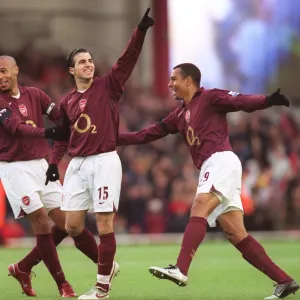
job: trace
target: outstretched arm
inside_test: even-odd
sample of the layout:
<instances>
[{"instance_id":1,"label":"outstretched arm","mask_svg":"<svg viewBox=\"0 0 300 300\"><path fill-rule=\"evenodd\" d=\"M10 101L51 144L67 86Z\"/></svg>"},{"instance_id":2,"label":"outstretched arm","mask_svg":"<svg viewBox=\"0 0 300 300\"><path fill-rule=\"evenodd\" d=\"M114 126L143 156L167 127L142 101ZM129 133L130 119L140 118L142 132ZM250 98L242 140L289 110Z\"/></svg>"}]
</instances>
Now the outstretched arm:
<instances>
[{"instance_id":1,"label":"outstretched arm","mask_svg":"<svg viewBox=\"0 0 300 300\"><path fill-rule=\"evenodd\" d=\"M111 94L114 101L119 101L121 95L124 89L124 85L131 75L139 57L144 41L146 33L149 28L154 25L154 20L148 16L150 9L149 7L134 32L125 50L119 59L118 59L116 64L115 64L107 75L107 86Z\"/></svg>"},{"instance_id":2,"label":"outstretched arm","mask_svg":"<svg viewBox=\"0 0 300 300\"><path fill-rule=\"evenodd\" d=\"M265 109L274 105L278 106L283 105L288 107L290 104L288 98L284 95L280 93L280 89L270 95L265 96L261 95L243 95L241 94L223 90L213 90L210 95L212 104L220 111L225 113L238 111L253 112L257 110L261 110Z\"/></svg>"},{"instance_id":3,"label":"outstretched arm","mask_svg":"<svg viewBox=\"0 0 300 300\"><path fill-rule=\"evenodd\" d=\"M178 132L176 121L177 118L176 111L173 111L164 119L162 121L155 124L138 132L133 132L123 133L119 134L118 139L118 146L133 145L150 143L151 142L159 139L169 134L174 134Z\"/></svg>"},{"instance_id":4,"label":"outstretched arm","mask_svg":"<svg viewBox=\"0 0 300 300\"><path fill-rule=\"evenodd\" d=\"M118 146L133 145L150 143L151 142L159 139L169 134L169 133L163 125L162 122L153 125L138 132L134 132L120 133L118 137Z\"/></svg>"}]
</instances>

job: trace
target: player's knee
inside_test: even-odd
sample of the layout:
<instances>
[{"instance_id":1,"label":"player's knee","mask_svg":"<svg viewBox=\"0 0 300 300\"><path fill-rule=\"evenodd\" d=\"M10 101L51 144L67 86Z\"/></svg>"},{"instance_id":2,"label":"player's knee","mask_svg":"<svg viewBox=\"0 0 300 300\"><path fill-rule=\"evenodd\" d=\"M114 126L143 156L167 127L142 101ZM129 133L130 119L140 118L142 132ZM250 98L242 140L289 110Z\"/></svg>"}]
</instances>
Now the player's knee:
<instances>
[{"instance_id":1,"label":"player's knee","mask_svg":"<svg viewBox=\"0 0 300 300\"><path fill-rule=\"evenodd\" d=\"M65 231L65 227L66 219L65 214L64 212L59 209L61 208L56 208L51 210L50 210L49 214L48 214L57 227L63 231Z\"/></svg>"},{"instance_id":2,"label":"player's knee","mask_svg":"<svg viewBox=\"0 0 300 300\"><path fill-rule=\"evenodd\" d=\"M231 232L227 232L225 233L229 242L233 244L233 245L237 245L239 243L245 238L246 238L248 234L247 233L246 231L242 230L241 231Z\"/></svg>"},{"instance_id":3,"label":"player's knee","mask_svg":"<svg viewBox=\"0 0 300 300\"><path fill-rule=\"evenodd\" d=\"M76 224L66 224L65 229L70 236L72 237L77 236L82 232L83 228L84 227L79 226Z\"/></svg>"},{"instance_id":4,"label":"player's knee","mask_svg":"<svg viewBox=\"0 0 300 300\"><path fill-rule=\"evenodd\" d=\"M212 194L210 193L206 193L208 194L197 194L193 202L193 204L191 210L191 216L194 217L200 217L207 218L209 215L215 208L220 203L218 198Z\"/></svg>"},{"instance_id":5,"label":"player's knee","mask_svg":"<svg viewBox=\"0 0 300 300\"><path fill-rule=\"evenodd\" d=\"M46 210L43 208L41 208L27 215L26 217L30 223L32 227L35 234L39 234L39 235L52 233L51 232L51 221L47 214Z\"/></svg>"},{"instance_id":6,"label":"player's knee","mask_svg":"<svg viewBox=\"0 0 300 300\"><path fill-rule=\"evenodd\" d=\"M31 224L36 235L37 234L47 234L51 233L51 222L49 218L46 216L42 215L36 218L31 221Z\"/></svg>"},{"instance_id":7,"label":"player's knee","mask_svg":"<svg viewBox=\"0 0 300 300\"><path fill-rule=\"evenodd\" d=\"M59 221L56 221L54 222L55 224L60 230L65 231L66 231L66 228L65 221L63 220Z\"/></svg>"}]
</instances>

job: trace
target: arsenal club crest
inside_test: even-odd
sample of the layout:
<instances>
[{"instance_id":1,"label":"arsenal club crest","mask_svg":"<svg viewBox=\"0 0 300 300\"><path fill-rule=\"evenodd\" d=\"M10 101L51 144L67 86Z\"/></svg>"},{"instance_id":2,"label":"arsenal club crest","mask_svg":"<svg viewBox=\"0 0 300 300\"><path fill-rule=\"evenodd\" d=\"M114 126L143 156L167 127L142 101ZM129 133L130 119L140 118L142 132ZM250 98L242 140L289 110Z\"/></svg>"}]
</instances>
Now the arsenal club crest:
<instances>
[{"instance_id":1,"label":"arsenal club crest","mask_svg":"<svg viewBox=\"0 0 300 300\"><path fill-rule=\"evenodd\" d=\"M79 102L80 109L83 111L86 105L87 100L85 99L81 99Z\"/></svg>"},{"instance_id":2,"label":"arsenal club crest","mask_svg":"<svg viewBox=\"0 0 300 300\"><path fill-rule=\"evenodd\" d=\"M28 112L26 106L24 104L20 104L22 105L19 105L19 110L24 117L27 117L28 116Z\"/></svg>"},{"instance_id":3,"label":"arsenal club crest","mask_svg":"<svg viewBox=\"0 0 300 300\"><path fill-rule=\"evenodd\" d=\"M22 199L23 204L27 206L30 204L30 198L28 196L24 196Z\"/></svg>"},{"instance_id":4,"label":"arsenal club crest","mask_svg":"<svg viewBox=\"0 0 300 300\"><path fill-rule=\"evenodd\" d=\"M188 124L190 121L190 110L187 110L185 114L185 119Z\"/></svg>"}]
</instances>

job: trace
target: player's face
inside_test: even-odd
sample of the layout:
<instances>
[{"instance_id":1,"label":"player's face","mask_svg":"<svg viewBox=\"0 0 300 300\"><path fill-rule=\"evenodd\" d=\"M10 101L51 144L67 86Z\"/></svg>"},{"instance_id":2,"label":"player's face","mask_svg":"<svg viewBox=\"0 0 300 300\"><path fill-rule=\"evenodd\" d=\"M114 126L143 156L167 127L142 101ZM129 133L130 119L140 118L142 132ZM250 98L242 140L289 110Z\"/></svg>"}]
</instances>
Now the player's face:
<instances>
[{"instance_id":1,"label":"player's face","mask_svg":"<svg viewBox=\"0 0 300 300\"><path fill-rule=\"evenodd\" d=\"M173 70L170 78L170 82L169 82L168 86L171 90L174 98L176 99L174 100L182 100L186 96L189 85L189 81L190 81L189 77L187 78L183 78L181 74L180 68L178 68Z\"/></svg>"},{"instance_id":2,"label":"player's face","mask_svg":"<svg viewBox=\"0 0 300 300\"><path fill-rule=\"evenodd\" d=\"M93 78L94 74L95 68L93 60L91 56L88 52L83 52L85 53L79 53L74 56L74 68L69 67L69 72L73 75L75 79L83 80L87 80L87 81Z\"/></svg>"},{"instance_id":3,"label":"player's face","mask_svg":"<svg viewBox=\"0 0 300 300\"><path fill-rule=\"evenodd\" d=\"M4 92L12 90L17 84L17 76L19 71L18 67L11 64L11 62L5 59L0 59L0 91Z\"/></svg>"}]
</instances>

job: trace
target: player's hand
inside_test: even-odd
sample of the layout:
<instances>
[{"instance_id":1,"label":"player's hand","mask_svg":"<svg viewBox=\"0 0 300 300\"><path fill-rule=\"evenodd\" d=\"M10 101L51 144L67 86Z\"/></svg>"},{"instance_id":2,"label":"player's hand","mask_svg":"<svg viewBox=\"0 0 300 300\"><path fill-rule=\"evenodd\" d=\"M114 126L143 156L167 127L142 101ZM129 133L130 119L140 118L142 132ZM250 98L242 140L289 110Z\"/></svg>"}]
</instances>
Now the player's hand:
<instances>
[{"instance_id":1,"label":"player's hand","mask_svg":"<svg viewBox=\"0 0 300 300\"><path fill-rule=\"evenodd\" d=\"M0 124L3 124L5 120L7 120L12 114L11 110L8 108L0 108Z\"/></svg>"},{"instance_id":2,"label":"player's hand","mask_svg":"<svg viewBox=\"0 0 300 300\"><path fill-rule=\"evenodd\" d=\"M70 132L69 128L65 128L58 126L54 127L45 129L45 138L48 139L52 139L58 141L68 141L70 137Z\"/></svg>"},{"instance_id":3,"label":"player's hand","mask_svg":"<svg viewBox=\"0 0 300 300\"><path fill-rule=\"evenodd\" d=\"M49 166L46 172L46 179L45 184L46 186L49 182L49 181L53 182L57 180L59 180L59 175L58 168L56 164L49 164Z\"/></svg>"},{"instance_id":4,"label":"player's hand","mask_svg":"<svg viewBox=\"0 0 300 300\"><path fill-rule=\"evenodd\" d=\"M283 105L287 107L291 106L290 105L290 102L288 98L283 94L280 93L280 88L278 88L277 91L267 96L267 103L272 106L279 106Z\"/></svg>"},{"instance_id":5,"label":"player's hand","mask_svg":"<svg viewBox=\"0 0 300 300\"><path fill-rule=\"evenodd\" d=\"M140 22L138 25L139 30L140 30L144 32L145 32L151 27L154 25L154 19L148 16L149 12L150 12L150 8L148 8L145 13Z\"/></svg>"}]
</instances>

